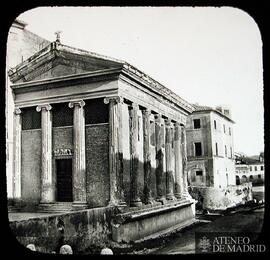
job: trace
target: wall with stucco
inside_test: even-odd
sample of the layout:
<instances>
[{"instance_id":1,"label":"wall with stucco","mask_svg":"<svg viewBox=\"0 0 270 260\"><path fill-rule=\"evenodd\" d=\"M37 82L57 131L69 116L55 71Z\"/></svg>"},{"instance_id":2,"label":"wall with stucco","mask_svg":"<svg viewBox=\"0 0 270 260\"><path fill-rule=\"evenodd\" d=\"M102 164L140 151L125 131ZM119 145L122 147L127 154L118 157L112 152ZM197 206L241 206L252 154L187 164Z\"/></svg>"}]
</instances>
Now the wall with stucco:
<instances>
[{"instance_id":1,"label":"wall with stucco","mask_svg":"<svg viewBox=\"0 0 270 260\"><path fill-rule=\"evenodd\" d=\"M198 201L196 205L197 208L211 210L224 210L228 208L228 207L232 207L246 203L248 201L252 200L252 183L244 183L246 184L229 186L225 188L205 187L190 186L190 193L192 197Z\"/></svg>"},{"instance_id":2,"label":"wall with stucco","mask_svg":"<svg viewBox=\"0 0 270 260\"><path fill-rule=\"evenodd\" d=\"M75 254L81 252L90 247L96 246L103 247L105 242L109 240L111 232L110 223L113 212L112 208L107 207L105 208L95 208L77 212L73 212L59 215L40 217L22 221L10 221L10 230L20 243L25 246L31 243L35 245L37 251L50 253L54 251L58 253L59 247L59 243L65 243L71 246ZM63 234L61 231L62 228Z\"/></svg>"},{"instance_id":3,"label":"wall with stucco","mask_svg":"<svg viewBox=\"0 0 270 260\"><path fill-rule=\"evenodd\" d=\"M39 202L40 198L40 189L41 167L41 132L40 128L35 130L22 130L22 137L21 142L22 140L21 163L21 178L22 196L22 200L28 202L35 204Z\"/></svg>"},{"instance_id":4,"label":"wall with stucco","mask_svg":"<svg viewBox=\"0 0 270 260\"><path fill-rule=\"evenodd\" d=\"M102 124L86 125L86 168L87 190L87 201L90 207L97 207L106 206L109 201L109 192L110 188L109 183L109 135L108 123Z\"/></svg>"}]
</instances>

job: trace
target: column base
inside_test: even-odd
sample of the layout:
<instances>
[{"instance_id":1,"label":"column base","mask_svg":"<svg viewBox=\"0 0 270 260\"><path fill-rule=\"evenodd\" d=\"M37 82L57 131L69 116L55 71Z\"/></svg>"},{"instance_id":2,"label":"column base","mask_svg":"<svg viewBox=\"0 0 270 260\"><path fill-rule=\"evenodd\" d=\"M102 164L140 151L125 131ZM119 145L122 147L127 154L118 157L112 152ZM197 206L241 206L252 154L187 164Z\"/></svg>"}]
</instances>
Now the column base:
<instances>
[{"instance_id":1,"label":"column base","mask_svg":"<svg viewBox=\"0 0 270 260\"><path fill-rule=\"evenodd\" d=\"M167 200L176 200L176 197L174 195L170 194L169 193L166 197Z\"/></svg>"},{"instance_id":2,"label":"column base","mask_svg":"<svg viewBox=\"0 0 270 260\"><path fill-rule=\"evenodd\" d=\"M74 201L72 204L72 207L77 210L84 209L86 209L88 206L87 202Z\"/></svg>"},{"instance_id":3,"label":"column base","mask_svg":"<svg viewBox=\"0 0 270 260\"><path fill-rule=\"evenodd\" d=\"M165 197L161 197L156 199L157 202L161 202L163 205L166 204L166 198Z\"/></svg>"},{"instance_id":4,"label":"column base","mask_svg":"<svg viewBox=\"0 0 270 260\"><path fill-rule=\"evenodd\" d=\"M180 200L181 198L181 193L175 193L174 195L177 200Z\"/></svg>"},{"instance_id":5,"label":"column base","mask_svg":"<svg viewBox=\"0 0 270 260\"><path fill-rule=\"evenodd\" d=\"M156 203L155 202L154 198L151 198L147 199L145 203L148 205L152 205Z\"/></svg>"},{"instance_id":6,"label":"column base","mask_svg":"<svg viewBox=\"0 0 270 260\"><path fill-rule=\"evenodd\" d=\"M181 198L183 198L189 200L193 200L193 198L191 196L188 192L184 192L181 196Z\"/></svg>"},{"instance_id":7,"label":"column base","mask_svg":"<svg viewBox=\"0 0 270 260\"><path fill-rule=\"evenodd\" d=\"M142 203L140 199L132 201L130 203L131 208L132 207L138 207L142 206Z\"/></svg>"}]
</instances>

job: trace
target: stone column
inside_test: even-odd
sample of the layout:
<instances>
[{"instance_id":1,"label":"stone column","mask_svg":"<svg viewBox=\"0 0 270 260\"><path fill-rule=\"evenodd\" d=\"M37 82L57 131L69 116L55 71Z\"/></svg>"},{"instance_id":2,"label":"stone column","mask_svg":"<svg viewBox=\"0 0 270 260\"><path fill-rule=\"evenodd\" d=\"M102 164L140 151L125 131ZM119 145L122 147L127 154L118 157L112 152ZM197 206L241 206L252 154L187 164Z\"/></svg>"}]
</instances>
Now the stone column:
<instances>
[{"instance_id":1,"label":"stone column","mask_svg":"<svg viewBox=\"0 0 270 260\"><path fill-rule=\"evenodd\" d=\"M161 202L164 204L166 200L165 196L166 194L166 179L164 169L164 150L163 146L164 142L164 131L162 131L161 126L161 114L160 116L159 114L155 116L155 123L156 143L156 172L157 192L157 196L156 200Z\"/></svg>"},{"instance_id":2,"label":"stone column","mask_svg":"<svg viewBox=\"0 0 270 260\"><path fill-rule=\"evenodd\" d=\"M48 104L44 104L46 105L39 105L36 107L36 111L41 113L41 119L42 141L42 164L41 187L41 203L51 203L55 201L55 194L53 185L52 166L52 116L51 111L52 107Z\"/></svg>"},{"instance_id":3,"label":"stone column","mask_svg":"<svg viewBox=\"0 0 270 260\"><path fill-rule=\"evenodd\" d=\"M172 137L171 126L171 122L169 119L165 121L166 127L165 147L166 163L166 198L169 200L173 200L175 199L174 194L174 182L172 164Z\"/></svg>"},{"instance_id":4,"label":"stone column","mask_svg":"<svg viewBox=\"0 0 270 260\"><path fill-rule=\"evenodd\" d=\"M131 183L131 195L130 206L132 206L137 207L142 205L141 198L140 200L139 193L139 179L138 168L139 164L138 147L138 104L133 103L129 110L130 116L130 138L131 144L130 142L131 154L131 169L130 173Z\"/></svg>"},{"instance_id":5,"label":"stone column","mask_svg":"<svg viewBox=\"0 0 270 260\"><path fill-rule=\"evenodd\" d=\"M86 195L86 162L85 139L85 122L84 109L85 103L82 99L78 101L73 101L69 103L69 108L74 108L73 113L73 147L74 151L73 158L73 206L84 206L87 204Z\"/></svg>"},{"instance_id":6,"label":"stone column","mask_svg":"<svg viewBox=\"0 0 270 260\"><path fill-rule=\"evenodd\" d=\"M187 199L191 199L191 197L188 191L188 182L187 177L188 179L187 172L187 158L186 135L186 130L185 126L181 126L181 133L182 147L182 151L183 169L183 188L182 197Z\"/></svg>"},{"instance_id":7,"label":"stone column","mask_svg":"<svg viewBox=\"0 0 270 260\"><path fill-rule=\"evenodd\" d=\"M120 205L125 206L123 181L123 148L122 125L122 110L123 98L117 96L115 97L109 97L104 99L104 103L109 105L109 160L110 182L110 200L109 205Z\"/></svg>"},{"instance_id":8,"label":"stone column","mask_svg":"<svg viewBox=\"0 0 270 260\"><path fill-rule=\"evenodd\" d=\"M14 167L13 186L13 197L18 199L21 198L21 138L22 124L21 109L17 108L14 112L14 138L15 138L14 143Z\"/></svg>"},{"instance_id":9,"label":"stone column","mask_svg":"<svg viewBox=\"0 0 270 260\"><path fill-rule=\"evenodd\" d=\"M144 157L144 191L146 204L153 204L154 198L153 200L151 188L152 174L150 145L150 137L151 139L150 132L150 119L151 111L147 109L146 109L142 111L143 117L143 137Z\"/></svg>"},{"instance_id":10,"label":"stone column","mask_svg":"<svg viewBox=\"0 0 270 260\"><path fill-rule=\"evenodd\" d=\"M177 121L175 124L175 134L174 138L175 144L174 148L175 156L175 197L178 199L180 199L183 188L183 165L182 156L181 137L181 127L179 123Z\"/></svg>"}]
</instances>

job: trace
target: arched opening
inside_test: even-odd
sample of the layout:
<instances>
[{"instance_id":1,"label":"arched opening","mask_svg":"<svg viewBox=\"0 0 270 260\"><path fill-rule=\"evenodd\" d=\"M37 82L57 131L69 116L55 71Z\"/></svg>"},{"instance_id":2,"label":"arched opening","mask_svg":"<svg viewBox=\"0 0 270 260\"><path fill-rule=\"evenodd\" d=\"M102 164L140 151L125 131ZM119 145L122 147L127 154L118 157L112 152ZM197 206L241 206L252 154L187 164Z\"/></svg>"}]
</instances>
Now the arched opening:
<instances>
[{"instance_id":1,"label":"arched opening","mask_svg":"<svg viewBox=\"0 0 270 260\"><path fill-rule=\"evenodd\" d=\"M240 185L240 179L238 175L236 175L236 185Z\"/></svg>"}]
</instances>

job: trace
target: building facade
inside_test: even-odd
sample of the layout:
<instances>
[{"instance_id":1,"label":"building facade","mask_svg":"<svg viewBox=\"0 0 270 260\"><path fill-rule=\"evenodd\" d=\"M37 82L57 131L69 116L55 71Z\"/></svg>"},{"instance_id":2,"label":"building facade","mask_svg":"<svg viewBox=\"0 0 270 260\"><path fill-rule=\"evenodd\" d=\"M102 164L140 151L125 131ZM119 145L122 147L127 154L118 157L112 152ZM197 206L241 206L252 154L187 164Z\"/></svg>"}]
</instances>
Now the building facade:
<instances>
[{"instance_id":1,"label":"building facade","mask_svg":"<svg viewBox=\"0 0 270 260\"><path fill-rule=\"evenodd\" d=\"M188 193L187 176L186 132L186 118L194 109L190 104L153 79L126 62L63 45L57 40L8 72L13 83L12 87L15 97L14 122L14 162L15 198L36 209L51 210L61 205L67 210L101 207L123 207L131 222L114 222L113 237L117 241L141 238L161 230L172 228L194 220L194 201ZM145 225L142 231L140 225L151 220L157 225ZM145 210L142 215L137 215L135 210Z\"/></svg>"},{"instance_id":2,"label":"building facade","mask_svg":"<svg viewBox=\"0 0 270 260\"><path fill-rule=\"evenodd\" d=\"M235 164L236 184L240 184L250 182L254 185L259 184L263 184L264 182L264 171L265 171L264 167L265 167L264 163L264 159L262 156L258 156L258 158L253 158L242 156L240 157L239 157L235 160Z\"/></svg>"},{"instance_id":3,"label":"building facade","mask_svg":"<svg viewBox=\"0 0 270 260\"><path fill-rule=\"evenodd\" d=\"M230 116L230 111L221 107L214 109L210 107L195 105L194 106L195 110L192 114L188 116L186 129L187 133L187 147L188 169L188 179L191 186L223 188L231 185L235 185L234 149L233 144L233 122Z\"/></svg>"},{"instance_id":4,"label":"building facade","mask_svg":"<svg viewBox=\"0 0 270 260\"><path fill-rule=\"evenodd\" d=\"M50 43L50 42L41 37L31 32L26 29L27 24L19 20L15 20L10 28L7 43L6 69L7 71L20 63L28 58L35 53L42 49ZM13 192L14 190L13 167L13 124L14 98L10 87L11 83L9 78L7 75L6 80L6 144L6 161L7 181L7 192L8 198L12 198L14 196Z\"/></svg>"}]
</instances>

